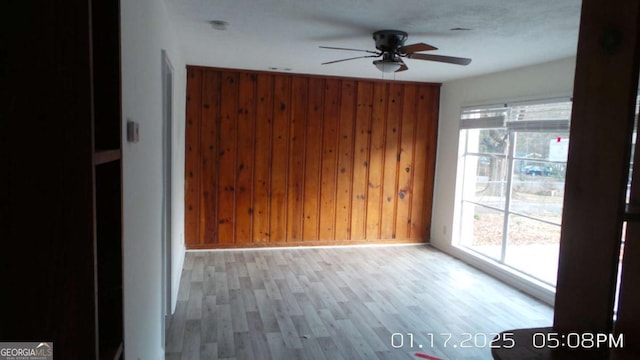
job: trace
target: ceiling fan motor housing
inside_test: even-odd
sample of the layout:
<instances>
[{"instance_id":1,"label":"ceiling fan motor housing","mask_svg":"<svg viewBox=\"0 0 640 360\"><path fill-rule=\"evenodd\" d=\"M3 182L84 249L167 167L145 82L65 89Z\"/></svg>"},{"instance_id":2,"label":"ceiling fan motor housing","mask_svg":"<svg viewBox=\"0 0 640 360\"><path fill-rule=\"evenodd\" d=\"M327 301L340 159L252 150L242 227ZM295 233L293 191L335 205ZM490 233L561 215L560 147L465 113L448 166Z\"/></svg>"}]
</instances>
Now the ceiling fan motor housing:
<instances>
[{"instance_id":1,"label":"ceiling fan motor housing","mask_svg":"<svg viewBox=\"0 0 640 360\"><path fill-rule=\"evenodd\" d=\"M381 30L373 33L373 38L375 42L375 48L383 52L395 52L398 48L403 46L408 36L407 32L395 30Z\"/></svg>"}]
</instances>

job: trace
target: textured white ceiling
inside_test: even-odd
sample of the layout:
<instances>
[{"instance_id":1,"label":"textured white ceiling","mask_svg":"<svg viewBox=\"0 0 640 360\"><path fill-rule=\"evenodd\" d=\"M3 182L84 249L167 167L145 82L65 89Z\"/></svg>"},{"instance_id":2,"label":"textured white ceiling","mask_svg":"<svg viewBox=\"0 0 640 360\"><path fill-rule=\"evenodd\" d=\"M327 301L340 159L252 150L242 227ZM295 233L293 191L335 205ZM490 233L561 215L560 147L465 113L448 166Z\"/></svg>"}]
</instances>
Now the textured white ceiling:
<instances>
[{"instance_id":1,"label":"textured white ceiling","mask_svg":"<svg viewBox=\"0 0 640 360\"><path fill-rule=\"evenodd\" d=\"M462 66L410 59L405 60L410 70L394 74L385 74L386 79L439 82L494 72L574 56L576 51L581 1L575 0L381 0L165 0L184 52L186 64L247 69L287 71L300 73L372 78L381 78L382 74L372 64L372 57L327 65L319 65L323 62L367 54L357 52L320 49L319 45L375 50L371 32L383 29L403 30L410 34L406 44L424 42L440 48L428 53L473 58L471 65ZM210 20L222 20L229 23L225 31L216 30L210 25ZM451 28L468 28L468 31L452 31Z\"/></svg>"}]
</instances>

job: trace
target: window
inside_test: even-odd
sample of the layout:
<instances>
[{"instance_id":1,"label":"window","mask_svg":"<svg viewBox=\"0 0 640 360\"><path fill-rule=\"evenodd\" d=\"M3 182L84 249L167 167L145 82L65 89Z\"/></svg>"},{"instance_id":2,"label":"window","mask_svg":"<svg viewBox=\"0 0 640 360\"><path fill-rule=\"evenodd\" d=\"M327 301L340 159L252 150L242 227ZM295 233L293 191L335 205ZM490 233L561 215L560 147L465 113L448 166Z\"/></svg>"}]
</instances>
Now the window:
<instances>
[{"instance_id":1,"label":"window","mask_svg":"<svg viewBox=\"0 0 640 360\"><path fill-rule=\"evenodd\" d=\"M464 247L527 274L551 285L555 285L557 269L566 163L569 141L569 123L571 112L571 103L569 99L558 99L546 101L497 105L462 109L460 140L462 152L459 180L462 186L460 209L459 213L460 235L458 246Z\"/></svg>"}]
</instances>

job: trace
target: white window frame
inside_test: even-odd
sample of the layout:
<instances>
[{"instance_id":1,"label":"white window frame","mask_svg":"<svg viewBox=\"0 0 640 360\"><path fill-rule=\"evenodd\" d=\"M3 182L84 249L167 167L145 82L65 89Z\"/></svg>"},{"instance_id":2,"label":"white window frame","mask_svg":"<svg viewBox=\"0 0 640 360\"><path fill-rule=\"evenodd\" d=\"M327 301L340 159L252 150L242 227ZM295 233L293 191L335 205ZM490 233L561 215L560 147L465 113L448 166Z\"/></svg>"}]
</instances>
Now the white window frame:
<instances>
[{"instance_id":1,"label":"white window frame","mask_svg":"<svg viewBox=\"0 0 640 360\"><path fill-rule=\"evenodd\" d=\"M460 191L456 191L457 197L454 223L457 228L453 240L453 245L488 261L520 274L526 280L538 280L530 274L523 273L508 266L505 262L507 242L505 240L507 236L510 215L516 215L553 225L561 226L560 224L510 210L511 193L514 165L517 160L531 160L516 156L515 131L569 131L571 105L568 114L556 114L558 118L550 118L532 121L526 119L517 119L513 111L532 105L548 105L571 102L571 97L554 98L493 104L478 106L468 106L461 109L459 137L460 141L457 179ZM485 156L498 157L507 160L507 173L505 202L502 209L465 199L465 188L468 188L469 174L475 179L475 172L466 161L467 156ZM502 212L504 216L501 252L499 259L492 259L467 247L460 246L465 236L465 231L462 216L465 206L480 206ZM509 138L508 148L505 155L469 151L468 144L468 130L498 128L507 130ZM548 289L555 289L550 285L544 282L544 287Z\"/></svg>"}]
</instances>

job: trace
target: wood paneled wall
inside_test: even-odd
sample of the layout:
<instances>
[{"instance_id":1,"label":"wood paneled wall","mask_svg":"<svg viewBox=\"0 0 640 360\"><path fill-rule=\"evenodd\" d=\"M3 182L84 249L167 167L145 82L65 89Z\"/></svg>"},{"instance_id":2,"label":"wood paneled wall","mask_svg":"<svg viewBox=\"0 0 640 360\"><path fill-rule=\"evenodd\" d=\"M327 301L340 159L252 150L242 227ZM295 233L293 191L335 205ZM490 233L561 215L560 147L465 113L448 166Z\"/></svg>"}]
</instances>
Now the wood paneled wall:
<instances>
[{"instance_id":1,"label":"wood paneled wall","mask_svg":"<svg viewBox=\"0 0 640 360\"><path fill-rule=\"evenodd\" d=\"M431 214L440 85L311 76L193 67L188 67L186 143L186 242L188 248L203 248L403 242L423 242L428 237Z\"/></svg>"}]
</instances>

